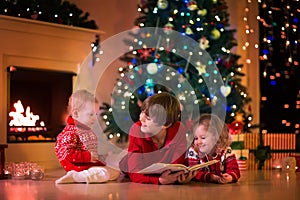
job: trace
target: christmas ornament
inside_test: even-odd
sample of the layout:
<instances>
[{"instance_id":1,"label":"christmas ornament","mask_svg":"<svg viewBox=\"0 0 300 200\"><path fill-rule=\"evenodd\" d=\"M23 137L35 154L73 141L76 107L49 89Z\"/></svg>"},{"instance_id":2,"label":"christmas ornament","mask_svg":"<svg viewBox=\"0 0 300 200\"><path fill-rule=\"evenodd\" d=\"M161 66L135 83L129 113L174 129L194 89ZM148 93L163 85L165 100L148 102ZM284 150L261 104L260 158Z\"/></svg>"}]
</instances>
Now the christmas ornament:
<instances>
[{"instance_id":1,"label":"christmas ornament","mask_svg":"<svg viewBox=\"0 0 300 200\"><path fill-rule=\"evenodd\" d=\"M139 49L138 52L140 54L140 58L144 60L146 60L150 57L152 57L152 53L151 55L152 49Z\"/></svg>"},{"instance_id":2,"label":"christmas ornament","mask_svg":"<svg viewBox=\"0 0 300 200\"><path fill-rule=\"evenodd\" d=\"M243 113L237 112L235 118L235 120L233 121L238 122L244 124L244 117Z\"/></svg>"},{"instance_id":3,"label":"christmas ornament","mask_svg":"<svg viewBox=\"0 0 300 200\"><path fill-rule=\"evenodd\" d=\"M192 29L189 27L187 27L185 31L186 34L188 35L192 35L193 33Z\"/></svg>"},{"instance_id":4,"label":"christmas ornament","mask_svg":"<svg viewBox=\"0 0 300 200\"><path fill-rule=\"evenodd\" d=\"M209 44L209 40L207 40L207 38L203 36L203 38L202 36L200 40L199 41L199 45L202 50L205 50L210 47Z\"/></svg>"},{"instance_id":5,"label":"christmas ornament","mask_svg":"<svg viewBox=\"0 0 300 200\"><path fill-rule=\"evenodd\" d=\"M201 9L203 10L199 10L198 9L197 14L201 16L205 16L207 14L207 10L205 9Z\"/></svg>"},{"instance_id":6,"label":"christmas ornament","mask_svg":"<svg viewBox=\"0 0 300 200\"><path fill-rule=\"evenodd\" d=\"M167 0L158 0L157 4L158 8L163 10L167 8L169 4Z\"/></svg>"},{"instance_id":7,"label":"christmas ornament","mask_svg":"<svg viewBox=\"0 0 300 200\"><path fill-rule=\"evenodd\" d=\"M223 96L226 97L230 94L231 90L231 87L230 86L226 86L222 85L220 88L220 90Z\"/></svg>"},{"instance_id":8,"label":"christmas ornament","mask_svg":"<svg viewBox=\"0 0 300 200\"><path fill-rule=\"evenodd\" d=\"M236 121L232 122L233 123L227 125L229 130L229 133L233 135L240 134L243 128L243 123L237 122Z\"/></svg>"},{"instance_id":9,"label":"christmas ornament","mask_svg":"<svg viewBox=\"0 0 300 200\"><path fill-rule=\"evenodd\" d=\"M164 25L164 33L168 34L167 35L171 34L174 29L174 25L172 23L168 22L168 23Z\"/></svg>"},{"instance_id":10,"label":"christmas ornament","mask_svg":"<svg viewBox=\"0 0 300 200\"><path fill-rule=\"evenodd\" d=\"M146 67L148 73L152 75L156 74L158 71L158 65L155 63L151 63L147 65L147 69Z\"/></svg>"},{"instance_id":11,"label":"christmas ornament","mask_svg":"<svg viewBox=\"0 0 300 200\"><path fill-rule=\"evenodd\" d=\"M199 75L201 75L205 73L206 73L206 65L198 64L196 68L198 71Z\"/></svg>"},{"instance_id":12,"label":"christmas ornament","mask_svg":"<svg viewBox=\"0 0 300 200\"><path fill-rule=\"evenodd\" d=\"M220 31L218 29L214 28L211 32L211 38L215 40L219 39L221 35Z\"/></svg>"},{"instance_id":13,"label":"christmas ornament","mask_svg":"<svg viewBox=\"0 0 300 200\"><path fill-rule=\"evenodd\" d=\"M234 62L234 57L230 55L226 56L223 56L222 61L224 66L228 69L231 67Z\"/></svg>"},{"instance_id":14,"label":"christmas ornament","mask_svg":"<svg viewBox=\"0 0 300 200\"><path fill-rule=\"evenodd\" d=\"M198 9L197 2L195 0L191 0L186 4L187 8L191 11L194 11Z\"/></svg>"}]
</instances>

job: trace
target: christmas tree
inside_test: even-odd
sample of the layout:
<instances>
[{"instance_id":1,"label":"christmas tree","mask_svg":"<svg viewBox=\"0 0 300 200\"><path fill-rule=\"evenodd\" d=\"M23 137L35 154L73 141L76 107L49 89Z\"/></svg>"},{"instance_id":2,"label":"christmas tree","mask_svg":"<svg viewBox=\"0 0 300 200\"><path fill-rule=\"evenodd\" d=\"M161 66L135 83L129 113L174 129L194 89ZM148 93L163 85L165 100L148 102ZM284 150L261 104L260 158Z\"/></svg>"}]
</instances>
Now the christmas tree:
<instances>
[{"instance_id":1,"label":"christmas tree","mask_svg":"<svg viewBox=\"0 0 300 200\"><path fill-rule=\"evenodd\" d=\"M124 41L130 50L120 59L126 62L126 67L119 67L120 76L115 86L112 96L113 101L112 105L105 103L101 106L103 118L107 127L104 131L110 137L127 135L128 131L121 128L127 125L130 120L135 121L139 120L140 106L144 99L158 92L170 92L178 97L186 114L180 117L191 132L191 121L200 113L209 113L219 106L225 113L224 118L232 133L248 132L255 126L251 124L252 117L251 108L247 105L251 100L247 93L247 89L241 83L241 79L244 75L241 71L243 65L236 63L240 57L230 50L238 44L234 37L235 30L229 29L227 6L225 0L141 0L138 6L139 16L135 22L136 28L131 33L132 38ZM176 33L196 41L197 46L192 42L181 42L187 40L180 38ZM201 58L207 51L210 59ZM152 32L146 27L153 27ZM156 45L150 45L154 40ZM217 82L222 82L221 86Z\"/></svg>"}]
</instances>

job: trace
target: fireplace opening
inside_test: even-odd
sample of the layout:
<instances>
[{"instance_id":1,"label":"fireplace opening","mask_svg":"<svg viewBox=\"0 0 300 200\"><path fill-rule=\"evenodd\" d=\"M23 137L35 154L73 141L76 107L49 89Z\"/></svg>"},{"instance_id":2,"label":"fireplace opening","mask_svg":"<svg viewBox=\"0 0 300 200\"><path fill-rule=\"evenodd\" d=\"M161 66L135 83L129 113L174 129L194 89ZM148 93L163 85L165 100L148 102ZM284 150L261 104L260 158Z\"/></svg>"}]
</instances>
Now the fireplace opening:
<instances>
[{"instance_id":1,"label":"fireplace opening","mask_svg":"<svg viewBox=\"0 0 300 200\"><path fill-rule=\"evenodd\" d=\"M54 142L57 136L64 127L66 122L68 98L72 94L73 78L77 74L71 72L37 69L15 66L7 66L8 76L8 96L7 133L7 143L24 142Z\"/></svg>"}]
</instances>

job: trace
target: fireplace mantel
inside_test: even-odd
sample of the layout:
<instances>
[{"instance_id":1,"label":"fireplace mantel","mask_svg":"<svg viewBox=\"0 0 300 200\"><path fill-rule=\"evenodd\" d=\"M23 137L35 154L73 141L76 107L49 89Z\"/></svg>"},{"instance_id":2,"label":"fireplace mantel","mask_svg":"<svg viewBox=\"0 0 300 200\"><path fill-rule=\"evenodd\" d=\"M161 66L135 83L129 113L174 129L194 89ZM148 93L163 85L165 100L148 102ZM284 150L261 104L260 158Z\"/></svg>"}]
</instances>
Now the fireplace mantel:
<instances>
[{"instance_id":1,"label":"fireplace mantel","mask_svg":"<svg viewBox=\"0 0 300 200\"><path fill-rule=\"evenodd\" d=\"M100 35L105 33L102 31L82 28L27 19L8 16L0 15L0 61L1 65L0 82L0 143L6 143L7 139L7 108L8 102L7 67L12 65L40 69L71 72L76 74L80 65L86 58L89 54L91 50L90 44L95 41L95 35ZM58 166L53 147L53 143L36 143L32 144L8 144L8 148L6 152L6 160L11 162L26 161L35 161L44 164L46 168L52 168Z\"/></svg>"},{"instance_id":2,"label":"fireplace mantel","mask_svg":"<svg viewBox=\"0 0 300 200\"><path fill-rule=\"evenodd\" d=\"M58 37L67 39L80 40L87 40L87 34L103 34L104 32L100 30L97 30L65 25L55 23L51 23L42 21L35 20L22 18L0 15L0 29L3 30L18 32L21 32L29 34L38 35L43 35L49 37Z\"/></svg>"}]
</instances>

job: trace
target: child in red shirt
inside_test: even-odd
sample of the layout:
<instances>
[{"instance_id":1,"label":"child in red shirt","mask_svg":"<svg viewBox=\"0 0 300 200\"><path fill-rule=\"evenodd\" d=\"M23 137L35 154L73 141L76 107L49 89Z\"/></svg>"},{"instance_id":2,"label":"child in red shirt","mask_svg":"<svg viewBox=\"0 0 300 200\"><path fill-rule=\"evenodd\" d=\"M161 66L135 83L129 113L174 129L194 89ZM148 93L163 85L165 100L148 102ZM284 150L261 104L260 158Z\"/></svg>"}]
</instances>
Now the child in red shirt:
<instances>
[{"instance_id":1,"label":"child in red shirt","mask_svg":"<svg viewBox=\"0 0 300 200\"><path fill-rule=\"evenodd\" d=\"M90 127L94 124L97 118L96 115L98 102L94 95L85 90L79 90L70 95L68 107L69 115L67 120L67 124L61 133L57 136L57 140L55 145L55 149L56 155L60 163L65 171L69 171L73 170L78 171L86 170L92 166L103 166L106 164L101 160L99 159L98 152L98 140L96 135Z\"/></svg>"},{"instance_id":2,"label":"child in red shirt","mask_svg":"<svg viewBox=\"0 0 300 200\"><path fill-rule=\"evenodd\" d=\"M149 166L154 163L177 163L184 164L186 163L185 156L187 148L186 143L186 130L183 124L179 122L180 114L180 104L177 98L168 93L164 92L165 93L159 93L147 98L143 103L141 109L140 120L131 127L129 134L129 139L128 154L120 161L120 167L123 172L128 175L131 181L139 183L156 184L173 184L179 180L179 177L183 175L183 172L171 173L171 171L166 171L161 174L141 174L137 172Z\"/></svg>"},{"instance_id":3,"label":"child in red shirt","mask_svg":"<svg viewBox=\"0 0 300 200\"><path fill-rule=\"evenodd\" d=\"M202 169L194 176L187 176L180 180L181 183L185 183L190 181L192 179L196 181L205 182L219 183L221 184L237 182L240 177L240 173L235 155L231 151L230 145L231 141L227 126L218 116L211 114L202 114L197 122L196 122L194 130L194 141L192 145L188 151L188 160L189 166L193 166L193 165L206 162L215 159L221 161Z\"/></svg>"}]
</instances>

